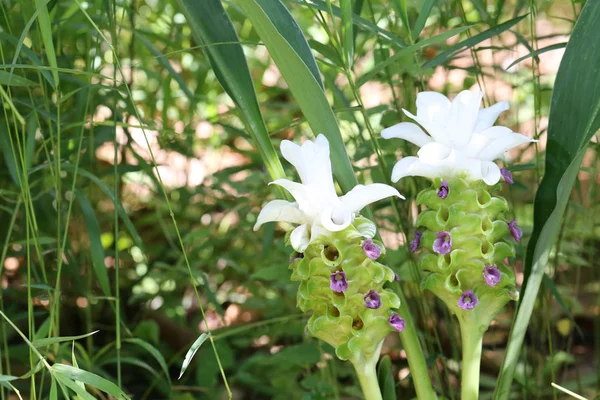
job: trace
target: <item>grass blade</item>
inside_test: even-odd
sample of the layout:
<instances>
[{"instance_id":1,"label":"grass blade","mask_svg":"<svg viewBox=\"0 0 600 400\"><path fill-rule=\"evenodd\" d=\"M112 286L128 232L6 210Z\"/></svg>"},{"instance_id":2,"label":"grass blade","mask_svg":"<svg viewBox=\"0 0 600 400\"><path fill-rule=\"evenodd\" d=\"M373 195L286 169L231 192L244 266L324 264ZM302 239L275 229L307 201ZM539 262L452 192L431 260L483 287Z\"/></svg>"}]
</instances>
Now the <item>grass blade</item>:
<instances>
[{"instance_id":1,"label":"grass blade","mask_svg":"<svg viewBox=\"0 0 600 400\"><path fill-rule=\"evenodd\" d=\"M32 342L32 345L37 348L43 347L54 344L68 341L72 341L77 340L88 337L100 331L97 330L86 334L75 336L53 337L48 338L36 339Z\"/></svg>"},{"instance_id":2,"label":"grass blade","mask_svg":"<svg viewBox=\"0 0 600 400\"><path fill-rule=\"evenodd\" d=\"M181 369L178 379L182 379L181 378L188 367L195 354L199 349L204 342L209 338L210 334L208 333L202 333L194 342L186 354Z\"/></svg>"},{"instance_id":3,"label":"grass blade","mask_svg":"<svg viewBox=\"0 0 600 400\"><path fill-rule=\"evenodd\" d=\"M9 72L0 70L0 85L5 85L15 87L34 87L39 85L35 82L23 77L14 74Z\"/></svg>"},{"instance_id":4,"label":"grass blade","mask_svg":"<svg viewBox=\"0 0 600 400\"><path fill-rule=\"evenodd\" d=\"M506 69L507 70L524 60L529 59L533 56L537 57L539 55L549 51L565 48L567 43L565 42L563 43L559 43L547 46L547 47L533 51L533 54L531 53L528 54L519 58L511 63Z\"/></svg>"},{"instance_id":5,"label":"grass blade","mask_svg":"<svg viewBox=\"0 0 600 400\"><path fill-rule=\"evenodd\" d=\"M45 53L49 63L52 68L51 72L56 86L59 82L58 71L58 67L55 50L53 42L51 23L47 6L47 0L35 0L35 5L38 12L38 22L43 43L44 43Z\"/></svg>"},{"instance_id":6,"label":"grass blade","mask_svg":"<svg viewBox=\"0 0 600 400\"><path fill-rule=\"evenodd\" d=\"M352 69L354 57L354 42L353 25L352 16L353 12L352 5L352 0L340 0L341 15L342 25L342 46L344 51L346 66L347 64L348 69Z\"/></svg>"},{"instance_id":7,"label":"grass blade","mask_svg":"<svg viewBox=\"0 0 600 400\"><path fill-rule=\"evenodd\" d=\"M116 385L108 380L90 372L64 364L54 364L51 369L54 375L58 375L68 379L65 380L71 380L84 383L109 394L119 400L129 400L129 397ZM68 387L70 388L77 387L77 384Z\"/></svg>"},{"instance_id":8,"label":"grass blade","mask_svg":"<svg viewBox=\"0 0 600 400\"><path fill-rule=\"evenodd\" d=\"M302 59L279 31L271 19L278 16L269 14L270 7L264 8L258 3L264 0L236 0L236 4L242 8L265 44L271 55L285 79L292 93L314 133L323 133L330 142L333 171L343 191L347 192L357 184L356 178L349 160L337 121L326 96L321 87Z\"/></svg>"},{"instance_id":9,"label":"grass blade","mask_svg":"<svg viewBox=\"0 0 600 400\"><path fill-rule=\"evenodd\" d=\"M432 68L449 61L459 52L474 46L511 28L525 18L529 14L526 14L512 19L478 34L467 39L451 47L424 64L422 68Z\"/></svg>"},{"instance_id":10,"label":"grass blade","mask_svg":"<svg viewBox=\"0 0 600 400\"><path fill-rule=\"evenodd\" d=\"M600 19L600 2L588 2L584 7L568 44L558 72L552 97L549 119L548 136L546 156L546 172L536 195L534 207L534 229L528 245L524 275L524 284L521 290L523 294L510 336L506 354L494 395L494 400L506 400L509 396L519 354L542 280L551 249L557 237L564 212L568 203L570 194L589 141L593 135L600 127L600 79L589 79L590 73L597 75L599 71L600 59L600 43L597 39L597 23Z\"/></svg>"},{"instance_id":11,"label":"grass blade","mask_svg":"<svg viewBox=\"0 0 600 400\"><path fill-rule=\"evenodd\" d=\"M416 22L412 30L412 38L416 41L424 28L427 20L436 2L436 0L425 0L422 7Z\"/></svg>"},{"instance_id":12,"label":"grass blade","mask_svg":"<svg viewBox=\"0 0 600 400\"><path fill-rule=\"evenodd\" d=\"M200 1L188 0L178 0L181 10L186 17L195 39L207 45L206 52L219 82L237 106L243 116L244 123L248 126L250 132L260 152L261 156L272 179L284 178L285 174L271 141L259 107L253 83L239 39L231 22L222 5L220 0L204 0Z\"/></svg>"}]
</instances>

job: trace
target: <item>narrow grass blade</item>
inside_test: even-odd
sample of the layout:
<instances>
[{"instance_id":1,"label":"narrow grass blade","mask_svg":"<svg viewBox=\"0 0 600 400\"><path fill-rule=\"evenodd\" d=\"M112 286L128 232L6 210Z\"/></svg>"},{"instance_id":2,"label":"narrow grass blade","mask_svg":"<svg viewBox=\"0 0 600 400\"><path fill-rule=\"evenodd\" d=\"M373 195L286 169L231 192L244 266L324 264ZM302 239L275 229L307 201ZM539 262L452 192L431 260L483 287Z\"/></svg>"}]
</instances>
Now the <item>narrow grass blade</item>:
<instances>
[{"instance_id":1,"label":"narrow grass blade","mask_svg":"<svg viewBox=\"0 0 600 400\"><path fill-rule=\"evenodd\" d=\"M342 46L344 51L345 61L348 69L352 69L354 58L354 50L353 17L353 13L352 0L340 0L340 4L342 25Z\"/></svg>"},{"instance_id":2,"label":"narrow grass blade","mask_svg":"<svg viewBox=\"0 0 600 400\"><path fill-rule=\"evenodd\" d=\"M416 41L424 28L427 20L437 0L425 0L421 9L418 17L412 30L412 38Z\"/></svg>"},{"instance_id":3,"label":"narrow grass blade","mask_svg":"<svg viewBox=\"0 0 600 400\"><path fill-rule=\"evenodd\" d=\"M474 46L511 28L525 18L528 14L514 18L499 25L493 27L487 30L469 38L451 47L424 64L422 68L432 68L449 61L459 52Z\"/></svg>"},{"instance_id":4,"label":"narrow grass blade","mask_svg":"<svg viewBox=\"0 0 600 400\"><path fill-rule=\"evenodd\" d=\"M78 400L80 399L85 400L94 400L94 397L88 393L85 389L83 389L74 381L58 372L54 372L52 375L57 381L58 383L67 387L77 394L79 396ZM59 364L54 364L57 365Z\"/></svg>"},{"instance_id":5,"label":"narrow grass blade","mask_svg":"<svg viewBox=\"0 0 600 400\"><path fill-rule=\"evenodd\" d=\"M577 394L553 382L552 381L551 386L574 398L578 400L587 400L586 398Z\"/></svg>"},{"instance_id":6,"label":"narrow grass blade","mask_svg":"<svg viewBox=\"0 0 600 400\"><path fill-rule=\"evenodd\" d=\"M31 87L38 86L38 83L35 82L10 72L0 70L0 85L3 85L15 87Z\"/></svg>"},{"instance_id":7,"label":"narrow grass blade","mask_svg":"<svg viewBox=\"0 0 600 400\"><path fill-rule=\"evenodd\" d=\"M48 1L44 0L35 0L35 4L38 14L38 19L42 40L44 44L45 53L49 63L52 68L51 72L56 86L59 82L58 67L52 34L52 30L50 18L47 6Z\"/></svg>"},{"instance_id":8,"label":"narrow grass blade","mask_svg":"<svg viewBox=\"0 0 600 400\"><path fill-rule=\"evenodd\" d=\"M326 96L323 90L299 55L294 50L277 29L268 12L258 3L264 0L236 0L236 4L244 11L268 49L271 56L274 60L285 79L294 97L315 134L322 133L327 137L330 143L333 171L343 191L347 192L357 184L356 178L349 160L337 121Z\"/></svg>"},{"instance_id":9,"label":"narrow grass blade","mask_svg":"<svg viewBox=\"0 0 600 400\"><path fill-rule=\"evenodd\" d=\"M567 44L566 42L562 43L559 43L547 46L547 47L533 51L533 52L519 58L511 63L506 69L507 70L524 60L529 59L530 59L534 56L537 56L536 57L541 54L554 50L565 48Z\"/></svg>"},{"instance_id":10,"label":"narrow grass blade","mask_svg":"<svg viewBox=\"0 0 600 400\"><path fill-rule=\"evenodd\" d=\"M37 348L43 347L57 343L77 340L88 337L98 332L100 332L97 330L86 334L75 336L52 337L48 338L36 339L32 342L32 345Z\"/></svg>"},{"instance_id":11,"label":"narrow grass blade","mask_svg":"<svg viewBox=\"0 0 600 400\"><path fill-rule=\"evenodd\" d=\"M155 347L143 340L138 338L131 338L123 341L126 343L130 343L138 346L142 348L152 356L159 364L169 383L171 382L168 369L167 363L162 355Z\"/></svg>"},{"instance_id":12,"label":"narrow grass blade","mask_svg":"<svg viewBox=\"0 0 600 400\"><path fill-rule=\"evenodd\" d=\"M524 274L524 284L521 290L523 294L511 332L504 360L494 395L494 400L504 400L510 397L511 385L527 328L552 247L557 237L564 212L568 203L572 188L591 137L600 127L600 79L595 78L600 72L600 43L597 39L597 23L600 19L600 1L586 3L577 22L558 71L551 102L546 155L546 172L537 192L534 207L534 229L528 245Z\"/></svg>"},{"instance_id":13,"label":"narrow grass blade","mask_svg":"<svg viewBox=\"0 0 600 400\"><path fill-rule=\"evenodd\" d=\"M273 180L286 177L283 169L272 144L258 104L253 83L239 39L231 22L222 5L220 0L178 0L181 10L186 17L194 36L196 40L205 44L208 57L219 82L238 107L259 151L269 173Z\"/></svg>"},{"instance_id":14,"label":"narrow grass blade","mask_svg":"<svg viewBox=\"0 0 600 400\"><path fill-rule=\"evenodd\" d=\"M186 354L181 369L178 379L181 379L184 373L187 369L195 354L204 342L209 338L210 334L206 333L202 333L196 340L192 345Z\"/></svg>"},{"instance_id":15,"label":"narrow grass blade","mask_svg":"<svg viewBox=\"0 0 600 400\"><path fill-rule=\"evenodd\" d=\"M450 38L467 30L471 26L465 26L452 29L435 36L416 43L412 45L396 51L394 55L377 64L368 72L363 75L356 81L356 85L359 87L363 85L373 78L378 73L388 66L396 62L401 58L416 52L422 48L442 42Z\"/></svg>"},{"instance_id":16,"label":"narrow grass blade","mask_svg":"<svg viewBox=\"0 0 600 400\"><path fill-rule=\"evenodd\" d=\"M395 383L393 375L391 359L390 359L389 355L385 355L381 360L378 366L377 373L379 386L381 390L382 394L383 400L396 400L397 396L396 397Z\"/></svg>"},{"instance_id":17,"label":"narrow grass blade","mask_svg":"<svg viewBox=\"0 0 600 400\"><path fill-rule=\"evenodd\" d=\"M110 381L90 372L77 368L63 364L54 364L51 369L54 374L57 375L62 376L71 380L89 385L106 393L120 400L129 400L130 398L116 385ZM72 389L73 389L73 386L68 386Z\"/></svg>"},{"instance_id":18,"label":"narrow grass blade","mask_svg":"<svg viewBox=\"0 0 600 400\"><path fill-rule=\"evenodd\" d=\"M94 209L83 192L77 191L76 196L84 219L90 245L90 249L92 265L97 279L102 291L105 296L111 296L110 284L107 270L104 259L105 259L105 254L101 239L101 232L100 225L97 219Z\"/></svg>"}]
</instances>

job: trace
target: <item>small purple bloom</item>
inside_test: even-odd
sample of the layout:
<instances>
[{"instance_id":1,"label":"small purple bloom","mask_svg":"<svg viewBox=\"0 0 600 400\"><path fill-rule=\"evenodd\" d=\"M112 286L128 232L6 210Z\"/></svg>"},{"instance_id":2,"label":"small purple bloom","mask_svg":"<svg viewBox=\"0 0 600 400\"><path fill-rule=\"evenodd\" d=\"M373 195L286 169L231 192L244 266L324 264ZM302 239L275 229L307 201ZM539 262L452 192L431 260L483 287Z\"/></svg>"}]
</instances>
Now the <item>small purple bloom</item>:
<instances>
[{"instance_id":1,"label":"small purple bloom","mask_svg":"<svg viewBox=\"0 0 600 400\"><path fill-rule=\"evenodd\" d=\"M441 255L444 255L450 252L452 247L452 238L450 233L445 231L436 233L436 239L433 245L433 251L434 251Z\"/></svg>"},{"instance_id":2,"label":"small purple bloom","mask_svg":"<svg viewBox=\"0 0 600 400\"><path fill-rule=\"evenodd\" d=\"M484 267L483 276L488 286L493 287L497 285L500 282L502 273L501 272L495 265L491 266L486 266Z\"/></svg>"},{"instance_id":3,"label":"small purple bloom","mask_svg":"<svg viewBox=\"0 0 600 400\"><path fill-rule=\"evenodd\" d=\"M423 233L419 231L415 231L414 235L415 235L414 239L410 242L410 251L414 253L418 249Z\"/></svg>"},{"instance_id":4,"label":"small purple bloom","mask_svg":"<svg viewBox=\"0 0 600 400\"><path fill-rule=\"evenodd\" d=\"M478 303L478 299L477 297L472 290L468 290L464 292L463 292L458 301L458 306L462 308L464 310L469 310L474 308Z\"/></svg>"},{"instance_id":5,"label":"small purple bloom","mask_svg":"<svg viewBox=\"0 0 600 400\"><path fill-rule=\"evenodd\" d=\"M509 184L513 184L514 182L512 175L512 173L508 170L504 168L501 168L500 171L501 175L505 181L506 182Z\"/></svg>"},{"instance_id":6,"label":"small purple bloom","mask_svg":"<svg viewBox=\"0 0 600 400\"><path fill-rule=\"evenodd\" d=\"M398 274L394 273L394 281L399 282L400 280L400 278Z\"/></svg>"},{"instance_id":7,"label":"small purple bloom","mask_svg":"<svg viewBox=\"0 0 600 400\"><path fill-rule=\"evenodd\" d=\"M367 308L373 309L377 309L381 307L381 296L374 290L370 290L364 297L364 303Z\"/></svg>"},{"instance_id":8,"label":"small purple bloom","mask_svg":"<svg viewBox=\"0 0 600 400\"><path fill-rule=\"evenodd\" d=\"M515 218L512 221L508 223L508 225L510 232L514 239L519 243L523 235L521 228L517 226L517 222Z\"/></svg>"},{"instance_id":9,"label":"small purple bloom","mask_svg":"<svg viewBox=\"0 0 600 400\"><path fill-rule=\"evenodd\" d=\"M331 290L332 290L339 293L346 291L348 288L348 284L345 272L341 271L339 271L331 274L330 279L330 286Z\"/></svg>"},{"instance_id":10,"label":"small purple bloom","mask_svg":"<svg viewBox=\"0 0 600 400\"><path fill-rule=\"evenodd\" d=\"M444 199L448 196L449 190L447 180L443 180L438 190L437 195L439 198Z\"/></svg>"},{"instance_id":11,"label":"small purple bloom","mask_svg":"<svg viewBox=\"0 0 600 400\"><path fill-rule=\"evenodd\" d=\"M392 327L394 329L399 332L401 332L405 329L406 323L404 319L402 318L397 314L394 314L389 317L388 321Z\"/></svg>"},{"instance_id":12,"label":"small purple bloom","mask_svg":"<svg viewBox=\"0 0 600 400\"><path fill-rule=\"evenodd\" d=\"M381 248L375 243L373 241L371 238L366 238L368 239L365 239L362 245L362 249L364 252L369 258L374 260L380 257L382 252Z\"/></svg>"}]
</instances>

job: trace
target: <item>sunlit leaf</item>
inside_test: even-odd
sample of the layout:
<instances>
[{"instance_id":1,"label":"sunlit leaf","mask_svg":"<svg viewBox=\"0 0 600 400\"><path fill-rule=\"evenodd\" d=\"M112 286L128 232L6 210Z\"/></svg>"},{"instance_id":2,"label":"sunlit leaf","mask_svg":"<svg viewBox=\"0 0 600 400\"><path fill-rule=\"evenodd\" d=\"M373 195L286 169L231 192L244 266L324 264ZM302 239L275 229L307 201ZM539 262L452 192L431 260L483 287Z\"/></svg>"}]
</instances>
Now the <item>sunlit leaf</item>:
<instances>
[{"instance_id":1,"label":"sunlit leaf","mask_svg":"<svg viewBox=\"0 0 600 400\"><path fill-rule=\"evenodd\" d=\"M208 333L202 333L194 342L186 354L184 359L178 379L181 379L184 373L187 369L194 356L199 349L205 341L209 338L210 334Z\"/></svg>"}]
</instances>

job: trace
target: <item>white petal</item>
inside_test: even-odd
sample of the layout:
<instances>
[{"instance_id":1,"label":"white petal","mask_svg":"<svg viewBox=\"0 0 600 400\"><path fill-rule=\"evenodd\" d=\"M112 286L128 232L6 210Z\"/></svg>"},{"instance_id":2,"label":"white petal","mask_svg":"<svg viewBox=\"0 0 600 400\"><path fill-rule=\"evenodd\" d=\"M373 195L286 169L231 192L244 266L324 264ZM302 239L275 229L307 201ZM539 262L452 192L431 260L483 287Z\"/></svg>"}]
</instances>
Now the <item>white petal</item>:
<instances>
[{"instance_id":1,"label":"white petal","mask_svg":"<svg viewBox=\"0 0 600 400\"><path fill-rule=\"evenodd\" d=\"M501 157L506 151L523 144L536 141L527 136L517 133L511 131L490 143L479 153L478 158L484 160L491 161Z\"/></svg>"},{"instance_id":2,"label":"white petal","mask_svg":"<svg viewBox=\"0 0 600 400\"><path fill-rule=\"evenodd\" d=\"M291 244L295 251L302 253L306 250L310 241L308 226L306 223L295 228L292 232L290 236L290 240Z\"/></svg>"},{"instance_id":3,"label":"white petal","mask_svg":"<svg viewBox=\"0 0 600 400\"><path fill-rule=\"evenodd\" d=\"M433 141L433 139L429 136L417 125L413 123L407 122L403 122L390 127L385 129L381 132L381 136L386 139L395 138L403 139L408 141L420 147L424 146L424 145Z\"/></svg>"},{"instance_id":4,"label":"white petal","mask_svg":"<svg viewBox=\"0 0 600 400\"><path fill-rule=\"evenodd\" d=\"M330 193L335 193L335 189L333 181L330 157L329 143L324 135L319 134L314 142L307 140L300 146L286 140L282 141L280 148L283 156L287 160L295 167L303 184L317 187Z\"/></svg>"},{"instance_id":5,"label":"white petal","mask_svg":"<svg viewBox=\"0 0 600 400\"><path fill-rule=\"evenodd\" d=\"M490 107L479 110L477 117L477 121L475 125L474 132L478 133L491 127L495 122L500 114L505 111L509 109L509 103L505 101L502 101L497 103Z\"/></svg>"},{"instance_id":6,"label":"white petal","mask_svg":"<svg viewBox=\"0 0 600 400\"><path fill-rule=\"evenodd\" d=\"M268 184L270 185L278 185L287 190L298 203L298 206L300 209L310 203L310 192L308 188L304 185L300 183L292 181L288 179L278 179Z\"/></svg>"},{"instance_id":7,"label":"white petal","mask_svg":"<svg viewBox=\"0 0 600 400\"><path fill-rule=\"evenodd\" d=\"M354 213L359 211L367 205L387 197L396 196L403 199L405 198L395 189L391 186L384 184L374 183L376 184L364 185L357 185L345 195L340 198L344 208Z\"/></svg>"},{"instance_id":8,"label":"white petal","mask_svg":"<svg viewBox=\"0 0 600 400\"><path fill-rule=\"evenodd\" d=\"M418 157L404 157L396 163L392 171L392 181L396 182L402 178L408 176L420 176L427 177L432 179L439 176L442 176L444 168L440 166L428 165L424 164Z\"/></svg>"},{"instance_id":9,"label":"white petal","mask_svg":"<svg viewBox=\"0 0 600 400\"><path fill-rule=\"evenodd\" d=\"M483 93L479 91L472 92L465 90L458 94L452 102L448 116L447 127L452 143L460 148L466 145L470 141L477 118Z\"/></svg>"},{"instance_id":10,"label":"white petal","mask_svg":"<svg viewBox=\"0 0 600 400\"><path fill-rule=\"evenodd\" d=\"M446 96L436 92L424 91L426 92L420 92L417 96L416 102L417 110L417 118L434 123L443 123L446 121L451 105L451 103Z\"/></svg>"},{"instance_id":11,"label":"white petal","mask_svg":"<svg viewBox=\"0 0 600 400\"><path fill-rule=\"evenodd\" d=\"M499 167L494 163L490 161L483 161L481 167L481 176L484 182L489 185L495 185L500 179L501 175Z\"/></svg>"},{"instance_id":12,"label":"white petal","mask_svg":"<svg viewBox=\"0 0 600 400\"><path fill-rule=\"evenodd\" d=\"M427 164L438 165L446 160L450 156L452 152L451 148L441 143L433 142L422 147L418 152L418 156L421 161Z\"/></svg>"},{"instance_id":13,"label":"white petal","mask_svg":"<svg viewBox=\"0 0 600 400\"><path fill-rule=\"evenodd\" d=\"M349 210L339 207L335 209L333 207L329 207L321 213L320 222L324 228L331 232L335 232L343 230L351 224L353 219L353 213Z\"/></svg>"},{"instance_id":14,"label":"white petal","mask_svg":"<svg viewBox=\"0 0 600 400\"><path fill-rule=\"evenodd\" d=\"M299 210L297 203L293 203L283 200L273 200L266 204L259 213L254 229L255 231L259 229L262 224L274 221L287 222L297 224L301 224L305 222L305 217L302 211Z\"/></svg>"},{"instance_id":15,"label":"white petal","mask_svg":"<svg viewBox=\"0 0 600 400\"><path fill-rule=\"evenodd\" d=\"M478 158L478 155L482 149L484 149L493 139L487 136L478 133L474 133L471 138L469 144L463 148L463 151L466 156L470 158Z\"/></svg>"}]
</instances>

